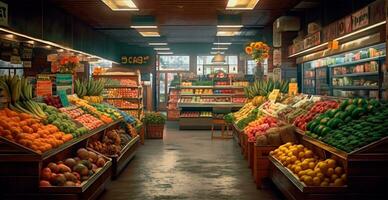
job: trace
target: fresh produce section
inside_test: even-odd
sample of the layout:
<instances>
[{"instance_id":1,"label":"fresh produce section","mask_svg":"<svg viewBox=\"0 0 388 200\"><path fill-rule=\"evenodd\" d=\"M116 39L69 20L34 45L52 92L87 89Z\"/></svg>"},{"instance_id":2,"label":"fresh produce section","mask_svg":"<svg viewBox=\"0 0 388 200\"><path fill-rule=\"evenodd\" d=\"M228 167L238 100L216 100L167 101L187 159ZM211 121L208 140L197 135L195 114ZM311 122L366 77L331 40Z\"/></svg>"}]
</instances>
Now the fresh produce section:
<instances>
[{"instance_id":1,"label":"fresh produce section","mask_svg":"<svg viewBox=\"0 0 388 200\"><path fill-rule=\"evenodd\" d=\"M108 162L110 162L100 155L88 150L84 148L78 149L75 157L67 158L64 160L59 161L55 163L51 162L41 170L40 183L39 182L40 187L79 187L83 185L95 174L99 172L106 164Z\"/></svg>"},{"instance_id":2,"label":"fresh produce section","mask_svg":"<svg viewBox=\"0 0 388 200\"><path fill-rule=\"evenodd\" d=\"M107 156L117 155L115 156L117 156L121 154L124 147L131 140L131 136L123 129L114 129L116 130L111 130L104 134L103 135L101 140L96 140L88 143L88 147L93 149L98 152Z\"/></svg>"}]
</instances>

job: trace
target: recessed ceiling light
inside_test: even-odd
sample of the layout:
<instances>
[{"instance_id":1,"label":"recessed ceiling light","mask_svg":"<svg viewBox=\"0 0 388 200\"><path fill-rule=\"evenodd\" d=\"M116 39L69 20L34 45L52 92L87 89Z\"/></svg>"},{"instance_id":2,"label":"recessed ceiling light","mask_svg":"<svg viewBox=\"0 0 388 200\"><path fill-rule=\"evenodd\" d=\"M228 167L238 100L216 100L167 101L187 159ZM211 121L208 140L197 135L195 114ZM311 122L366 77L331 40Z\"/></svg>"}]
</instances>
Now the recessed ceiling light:
<instances>
[{"instance_id":1,"label":"recessed ceiling light","mask_svg":"<svg viewBox=\"0 0 388 200\"><path fill-rule=\"evenodd\" d=\"M217 25L217 28L241 28L244 26L242 25Z\"/></svg>"},{"instance_id":2,"label":"recessed ceiling light","mask_svg":"<svg viewBox=\"0 0 388 200\"><path fill-rule=\"evenodd\" d=\"M132 27L130 28L139 29L154 29L159 28L155 25L133 25L129 27Z\"/></svg>"},{"instance_id":3,"label":"recessed ceiling light","mask_svg":"<svg viewBox=\"0 0 388 200\"><path fill-rule=\"evenodd\" d=\"M233 43L224 43L223 43L216 42L212 44L216 45L231 45Z\"/></svg>"},{"instance_id":4,"label":"recessed ceiling light","mask_svg":"<svg viewBox=\"0 0 388 200\"><path fill-rule=\"evenodd\" d=\"M139 31L140 34L144 37L160 37L160 36L159 32L155 31Z\"/></svg>"},{"instance_id":5,"label":"recessed ceiling light","mask_svg":"<svg viewBox=\"0 0 388 200\"><path fill-rule=\"evenodd\" d=\"M224 54L224 52L210 52L210 54L214 54L212 55L216 54L220 53L218 54Z\"/></svg>"},{"instance_id":6,"label":"recessed ceiling light","mask_svg":"<svg viewBox=\"0 0 388 200\"><path fill-rule=\"evenodd\" d=\"M12 34L6 34L5 37L8 38L13 39L14 37L14 35Z\"/></svg>"},{"instance_id":7,"label":"recessed ceiling light","mask_svg":"<svg viewBox=\"0 0 388 200\"><path fill-rule=\"evenodd\" d=\"M104 3L112 10L115 11L137 11L139 10L132 0L100 0Z\"/></svg>"},{"instance_id":8,"label":"recessed ceiling light","mask_svg":"<svg viewBox=\"0 0 388 200\"><path fill-rule=\"evenodd\" d=\"M154 48L154 50L159 51L168 51L171 49L169 48Z\"/></svg>"},{"instance_id":9,"label":"recessed ceiling light","mask_svg":"<svg viewBox=\"0 0 388 200\"><path fill-rule=\"evenodd\" d=\"M167 43L149 43L150 46L162 46L169 45Z\"/></svg>"},{"instance_id":10,"label":"recessed ceiling light","mask_svg":"<svg viewBox=\"0 0 388 200\"><path fill-rule=\"evenodd\" d=\"M174 53L172 52L157 52L157 54L162 55L170 55Z\"/></svg>"},{"instance_id":11,"label":"recessed ceiling light","mask_svg":"<svg viewBox=\"0 0 388 200\"><path fill-rule=\"evenodd\" d=\"M223 47L213 47L212 50L226 50L229 48Z\"/></svg>"},{"instance_id":12,"label":"recessed ceiling light","mask_svg":"<svg viewBox=\"0 0 388 200\"><path fill-rule=\"evenodd\" d=\"M253 10L259 1L260 0L228 0L227 7L226 5L226 10Z\"/></svg>"},{"instance_id":13,"label":"recessed ceiling light","mask_svg":"<svg viewBox=\"0 0 388 200\"><path fill-rule=\"evenodd\" d=\"M225 37L232 36L236 36L240 34L242 32L238 31L217 31L217 36L221 36L223 37L227 36Z\"/></svg>"}]
</instances>

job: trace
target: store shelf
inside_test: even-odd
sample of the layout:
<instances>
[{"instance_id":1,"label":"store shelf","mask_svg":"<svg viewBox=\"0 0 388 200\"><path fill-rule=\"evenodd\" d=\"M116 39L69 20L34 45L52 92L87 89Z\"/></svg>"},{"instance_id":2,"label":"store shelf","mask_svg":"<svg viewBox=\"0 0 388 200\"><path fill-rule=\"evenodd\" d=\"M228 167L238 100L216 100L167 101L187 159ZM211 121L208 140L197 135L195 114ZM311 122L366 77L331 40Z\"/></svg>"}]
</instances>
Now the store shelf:
<instances>
[{"instance_id":1,"label":"store shelf","mask_svg":"<svg viewBox=\"0 0 388 200\"><path fill-rule=\"evenodd\" d=\"M385 59L386 56L384 55L382 56L381 56L370 58L363 59L355 61L342 63L329 65L327 66L331 67L336 67L349 66L362 63L370 61L380 60L381 59Z\"/></svg>"},{"instance_id":2,"label":"store shelf","mask_svg":"<svg viewBox=\"0 0 388 200\"><path fill-rule=\"evenodd\" d=\"M335 75L331 76L334 78L347 77L351 77L366 76L376 76L380 73L376 72L367 72L363 73L355 73L349 74Z\"/></svg>"},{"instance_id":3,"label":"store shelf","mask_svg":"<svg viewBox=\"0 0 388 200\"><path fill-rule=\"evenodd\" d=\"M123 147L119 156L115 155L116 156L109 156L112 160L112 169L114 178L117 178L120 173L126 166L129 162L135 155L137 150L140 139L140 136L138 135L135 137L130 141Z\"/></svg>"},{"instance_id":4,"label":"store shelf","mask_svg":"<svg viewBox=\"0 0 388 200\"><path fill-rule=\"evenodd\" d=\"M377 90L379 89L378 86L334 86L331 88L335 89L342 90Z\"/></svg>"},{"instance_id":5,"label":"store shelf","mask_svg":"<svg viewBox=\"0 0 388 200\"><path fill-rule=\"evenodd\" d=\"M117 109L124 110L138 110L143 109L143 105L142 107L136 108L121 108L117 107Z\"/></svg>"},{"instance_id":6,"label":"store shelf","mask_svg":"<svg viewBox=\"0 0 388 200\"><path fill-rule=\"evenodd\" d=\"M210 102L206 103L178 103L178 107L193 107L197 108L210 107L242 107L246 104L229 103L225 102Z\"/></svg>"},{"instance_id":7,"label":"store shelf","mask_svg":"<svg viewBox=\"0 0 388 200\"><path fill-rule=\"evenodd\" d=\"M223 86L179 86L181 90L182 89L242 89L245 87L241 86L234 86L227 85Z\"/></svg>"},{"instance_id":8,"label":"store shelf","mask_svg":"<svg viewBox=\"0 0 388 200\"><path fill-rule=\"evenodd\" d=\"M110 86L112 85L108 86L104 86L104 88L141 88L141 86L119 86L121 85L115 86Z\"/></svg>"},{"instance_id":9,"label":"store shelf","mask_svg":"<svg viewBox=\"0 0 388 200\"><path fill-rule=\"evenodd\" d=\"M181 94L181 96L231 96L240 95L242 94Z\"/></svg>"},{"instance_id":10,"label":"store shelf","mask_svg":"<svg viewBox=\"0 0 388 200\"><path fill-rule=\"evenodd\" d=\"M141 97L136 97L138 98L134 97L133 98L127 97L102 97L105 99L111 99L126 100L138 100L143 98Z\"/></svg>"}]
</instances>

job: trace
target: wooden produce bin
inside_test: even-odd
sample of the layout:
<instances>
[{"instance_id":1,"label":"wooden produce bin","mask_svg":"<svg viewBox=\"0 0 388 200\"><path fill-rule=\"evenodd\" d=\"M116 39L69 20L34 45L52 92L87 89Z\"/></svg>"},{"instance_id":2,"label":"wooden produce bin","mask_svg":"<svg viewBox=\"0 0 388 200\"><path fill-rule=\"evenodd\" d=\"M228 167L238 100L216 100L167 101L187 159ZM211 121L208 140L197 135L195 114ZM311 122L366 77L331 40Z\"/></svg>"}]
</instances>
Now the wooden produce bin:
<instances>
[{"instance_id":1,"label":"wooden produce bin","mask_svg":"<svg viewBox=\"0 0 388 200\"><path fill-rule=\"evenodd\" d=\"M140 136L138 135L129 142L122 150L120 155L118 157L117 155L109 157L112 159L112 178L115 180L127 165L134 157L139 146L140 140Z\"/></svg>"},{"instance_id":2,"label":"wooden produce bin","mask_svg":"<svg viewBox=\"0 0 388 200\"><path fill-rule=\"evenodd\" d=\"M79 187L39 187L40 175L41 171L48 163L66 159L74 156L79 148L85 148L87 145L87 140L91 137L117 125L122 121L121 119L108 124L104 125L68 142L54 149L48 151L42 154L39 154L21 145L8 140L0 136L0 185L3 185L0 189L0 199L86 199L96 199L105 188L105 184L110 180L112 160L103 156L107 162L102 168Z\"/></svg>"},{"instance_id":3,"label":"wooden produce bin","mask_svg":"<svg viewBox=\"0 0 388 200\"><path fill-rule=\"evenodd\" d=\"M252 173L253 175L253 171L254 155L254 150L255 142L251 142L247 141L247 153L248 167L252 169Z\"/></svg>"},{"instance_id":4,"label":"wooden produce bin","mask_svg":"<svg viewBox=\"0 0 388 200\"><path fill-rule=\"evenodd\" d=\"M253 167L252 169L254 178L256 185L257 189L262 188L262 182L264 178L268 178L269 176L269 169L270 162L268 158L269 153L277 148L277 146L260 146L254 145L253 148Z\"/></svg>"},{"instance_id":5,"label":"wooden produce bin","mask_svg":"<svg viewBox=\"0 0 388 200\"><path fill-rule=\"evenodd\" d=\"M242 139L242 153L245 159L247 160L248 158L248 136L246 134L242 133L241 135Z\"/></svg>"},{"instance_id":6,"label":"wooden produce bin","mask_svg":"<svg viewBox=\"0 0 388 200\"><path fill-rule=\"evenodd\" d=\"M277 187L284 195L288 199L314 200L321 199L347 199L346 194L348 189L346 186L340 187L333 187L307 186L303 183L299 181L295 175L288 169L281 164L280 162L270 155L268 157L270 161L270 171L269 176Z\"/></svg>"},{"instance_id":7,"label":"wooden produce bin","mask_svg":"<svg viewBox=\"0 0 388 200\"><path fill-rule=\"evenodd\" d=\"M241 132L238 128L234 122L231 127L232 127L232 131L234 140L238 143L237 144L241 147L240 132Z\"/></svg>"}]
</instances>

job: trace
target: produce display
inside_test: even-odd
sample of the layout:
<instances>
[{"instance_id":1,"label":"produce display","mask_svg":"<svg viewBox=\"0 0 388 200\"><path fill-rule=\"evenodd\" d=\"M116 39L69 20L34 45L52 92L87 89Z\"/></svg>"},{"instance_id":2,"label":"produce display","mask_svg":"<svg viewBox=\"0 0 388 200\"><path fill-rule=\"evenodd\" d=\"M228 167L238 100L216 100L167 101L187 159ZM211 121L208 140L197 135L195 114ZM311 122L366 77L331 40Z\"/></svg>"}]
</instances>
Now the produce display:
<instances>
[{"instance_id":1,"label":"produce display","mask_svg":"<svg viewBox=\"0 0 388 200\"><path fill-rule=\"evenodd\" d=\"M195 89L194 92L194 94L213 94L213 93L212 89Z\"/></svg>"},{"instance_id":2,"label":"produce display","mask_svg":"<svg viewBox=\"0 0 388 200\"><path fill-rule=\"evenodd\" d=\"M71 103L81 108L84 112L89 114L102 121L107 124L111 123L114 121L108 115L98 111L97 108L96 108L89 104L89 102L85 100L79 98L73 95L69 95L68 98Z\"/></svg>"},{"instance_id":3,"label":"produce display","mask_svg":"<svg viewBox=\"0 0 388 200\"><path fill-rule=\"evenodd\" d=\"M218 89L213 91L215 92L213 93L218 94L232 94L233 92L233 90L225 89Z\"/></svg>"},{"instance_id":4,"label":"produce display","mask_svg":"<svg viewBox=\"0 0 388 200\"><path fill-rule=\"evenodd\" d=\"M80 123L84 126L89 130L92 130L97 128L105 124L103 122L95 117L89 114L85 114L73 119L76 121Z\"/></svg>"},{"instance_id":5,"label":"produce display","mask_svg":"<svg viewBox=\"0 0 388 200\"><path fill-rule=\"evenodd\" d=\"M237 122L236 124L239 129L242 130L251 122L257 119L258 115L259 113L260 115L258 108L254 108L256 109L250 110L248 111L248 115Z\"/></svg>"},{"instance_id":6,"label":"produce display","mask_svg":"<svg viewBox=\"0 0 388 200\"><path fill-rule=\"evenodd\" d=\"M260 110L266 114L274 117L278 117L278 112L283 109L287 107L287 105L270 101L267 101L260 106Z\"/></svg>"},{"instance_id":7,"label":"produce display","mask_svg":"<svg viewBox=\"0 0 388 200\"><path fill-rule=\"evenodd\" d=\"M342 102L338 109L333 109L326 112L315 119L308 124L306 134L314 138L316 138L330 145L347 152L351 152L372 142L388 136L388 131L386 121L388 114L388 108L387 104L381 104L376 100L354 99L350 99Z\"/></svg>"},{"instance_id":8,"label":"produce display","mask_svg":"<svg viewBox=\"0 0 388 200\"><path fill-rule=\"evenodd\" d=\"M226 102L231 102L231 98L229 97L208 97L194 96L192 97L182 97L180 100L181 103L208 103L219 102L223 102L228 103Z\"/></svg>"},{"instance_id":9,"label":"produce display","mask_svg":"<svg viewBox=\"0 0 388 200\"><path fill-rule=\"evenodd\" d=\"M0 110L0 136L1 136L9 140L31 149L38 153L42 153L57 147L70 140L74 138L72 134L66 134L58 129L56 126L50 124L48 125L43 125L40 120L35 118L31 115L24 113L19 113L11 110L7 108Z\"/></svg>"},{"instance_id":10,"label":"produce display","mask_svg":"<svg viewBox=\"0 0 388 200\"><path fill-rule=\"evenodd\" d=\"M325 112L330 109L334 109L338 108L339 105L338 102L330 100L327 100L323 101L319 101L314 104L314 105L307 113L296 118L294 122L294 125L298 127L302 130L306 130L307 123L314 119L316 116L320 114Z\"/></svg>"},{"instance_id":11,"label":"produce display","mask_svg":"<svg viewBox=\"0 0 388 200\"><path fill-rule=\"evenodd\" d=\"M121 118L121 114L120 114L118 109L109 105L105 104L92 103L94 104L90 104L98 110L98 111L108 115L108 116L114 120Z\"/></svg>"},{"instance_id":12,"label":"produce display","mask_svg":"<svg viewBox=\"0 0 388 200\"><path fill-rule=\"evenodd\" d=\"M250 103L246 103L239 111L232 113L229 114L225 116L225 120L228 122L236 121L235 122L237 123L248 116L256 107L251 101Z\"/></svg>"},{"instance_id":13,"label":"produce display","mask_svg":"<svg viewBox=\"0 0 388 200\"><path fill-rule=\"evenodd\" d=\"M194 90L192 89L181 89L181 94L194 94Z\"/></svg>"},{"instance_id":14,"label":"produce display","mask_svg":"<svg viewBox=\"0 0 388 200\"><path fill-rule=\"evenodd\" d=\"M125 109L137 109L139 108L139 104L135 102L125 101L127 100L113 99L109 99L105 101L107 102L107 103L112 105L118 108Z\"/></svg>"},{"instance_id":15,"label":"produce display","mask_svg":"<svg viewBox=\"0 0 388 200\"><path fill-rule=\"evenodd\" d=\"M67 115L73 119L74 119L86 113L82 110L83 109L76 107L78 106L71 106L67 107L64 107L59 109L62 113L66 113Z\"/></svg>"},{"instance_id":16,"label":"produce display","mask_svg":"<svg viewBox=\"0 0 388 200\"><path fill-rule=\"evenodd\" d=\"M192 86L192 82L183 82L182 81L181 86Z\"/></svg>"},{"instance_id":17,"label":"produce display","mask_svg":"<svg viewBox=\"0 0 388 200\"><path fill-rule=\"evenodd\" d=\"M52 106L56 108L61 108L62 106L59 96L47 96L43 98L44 102L48 105Z\"/></svg>"},{"instance_id":18,"label":"produce display","mask_svg":"<svg viewBox=\"0 0 388 200\"><path fill-rule=\"evenodd\" d=\"M268 96L273 89L279 89L281 93L287 93L288 91L288 82L281 82L275 81L275 82L271 79L268 81L262 81L264 80L257 81L252 85L244 88L245 96L251 99L257 96Z\"/></svg>"},{"instance_id":19,"label":"produce display","mask_svg":"<svg viewBox=\"0 0 388 200\"><path fill-rule=\"evenodd\" d=\"M308 186L316 186L327 187L325 186L340 187L346 185L347 179L346 173L343 167L341 167L337 161L333 159L328 159L322 160L311 150L307 148L300 144L287 143L274 150L269 153L278 160L287 168L292 171L295 176L299 180Z\"/></svg>"},{"instance_id":20,"label":"produce display","mask_svg":"<svg viewBox=\"0 0 388 200\"><path fill-rule=\"evenodd\" d=\"M212 112L205 111L201 111L200 113L200 117L212 117L213 116Z\"/></svg>"},{"instance_id":21,"label":"produce display","mask_svg":"<svg viewBox=\"0 0 388 200\"><path fill-rule=\"evenodd\" d=\"M106 88L108 89L104 89L103 94L104 97L109 98L138 98L139 96L139 90L136 88Z\"/></svg>"},{"instance_id":22,"label":"produce display","mask_svg":"<svg viewBox=\"0 0 388 200\"><path fill-rule=\"evenodd\" d=\"M77 95L78 97L83 98L88 101L95 103L101 103L103 99L102 94L106 80L104 79L95 80L91 79L86 80L82 81L78 79L74 81L74 91Z\"/></svg>"},{"instance_id":23,"label":"produce display","mask_svg":"<svg viewBox=\"0 0 388 200\"><path fill-rule=\"evenodd\" d=\"M104 157L95 153L84 148L82 148L77 150L77 156L72 158L68 158L64 160L57 162L51 162L46 166L42 170L40 177L40 187L60 186L65 187L73 187L82 185L103 167L104 167L107 161Z\"/></svg>"},{"instance_id":24,"label":"produce display","mask_svg":"<svg viewBox=\"0 0 388 200\"><path fill-rule=\"evenodd\" d=\"M262 96L257 96L253 98L252 101L251 101L254 106L259 106L265 102L266 102L267 98L266 100L266 97Z\"/></svg>"},{"instance_id":25,"label":"produce display","mask_svg":"<svg viewBox=\"0 0 388 200\"><path fill-rule=\"evenodd\" d=\"M88 147L92 148L98 152L108 156L119 155L121 154L121 151L124 146L131 140L131 136L129 134L128 135L124 129L119 129L117 130L111 130L104 134L102 137L101 142L100 140L96 140L88 143Z\"/></svg>"},{"instance_id":26,"label":"produce display","mask_svg":"<svg viewBox=\"0 0 388 200\"><path fill-rule=\"evenodd\" d=\"M243 87L247 87L249 84L249 82L245 81L233 81L232 84L234 86Z\"/></svg>"},{"instance_id":27,"label":"produce display","mask_svg":"<svg viewBox=\"0 0 388 200\"><path fill-rule=\"evenodd\" d=\"M257 119L251 122L244 128L244 132L248 137L248 141L252 142L256 141L256 135L264 135L268 129L275 127L279 125L277 119L269 116L262 116Z\"/></svg>"},{"instance_id":28,"label":"produce display","mask_svg":"<svg viewBox=\"0 0 388 200\"><path fill-rule=\"evenodd\" d=\"M106 80L106 85L109 86L118 86L131 87L135 87L137 86L137 82L136 80L120 78L121 79L115 78L111 78Z\"/></svg>"},{"instance_id":29,"label":"produce display","mask_svg":"<svg viewBox=\"0 0 388 200\"><path fill-rule=\"evenodd\" d=\"M214 85L217 86L226 86L230 85L229 82L230 81L216 81Z\"/></svg>"},{"instance_id":30,"label":"produce display","mask_svg":"<svg viewBox=\"0 0 388 200\"><path fill-rule=\"evenodd\" d=\"M55 126L61 131L65 133L70 134L75 138L87 133L88 133L88 129L84 127L79 127L71 120L69 116L64 113L61 113L57 108L50 106L42 106L43 110L47 115L47 119L43 120L43 123L47 125L47 124L51 124Z\"/></svg>"},{"instance_id":31,"label":"produce display","mask_svg":"<svg viewBox=\"0 0 388 200\"><path fill-rule=\"evenodd\" d=\"M183 111L185 112L181 112L180 117L191 118L195 118L200 116L200 112L196 111L188 112L190 111Z\"/></svg>"}]
</instances>

